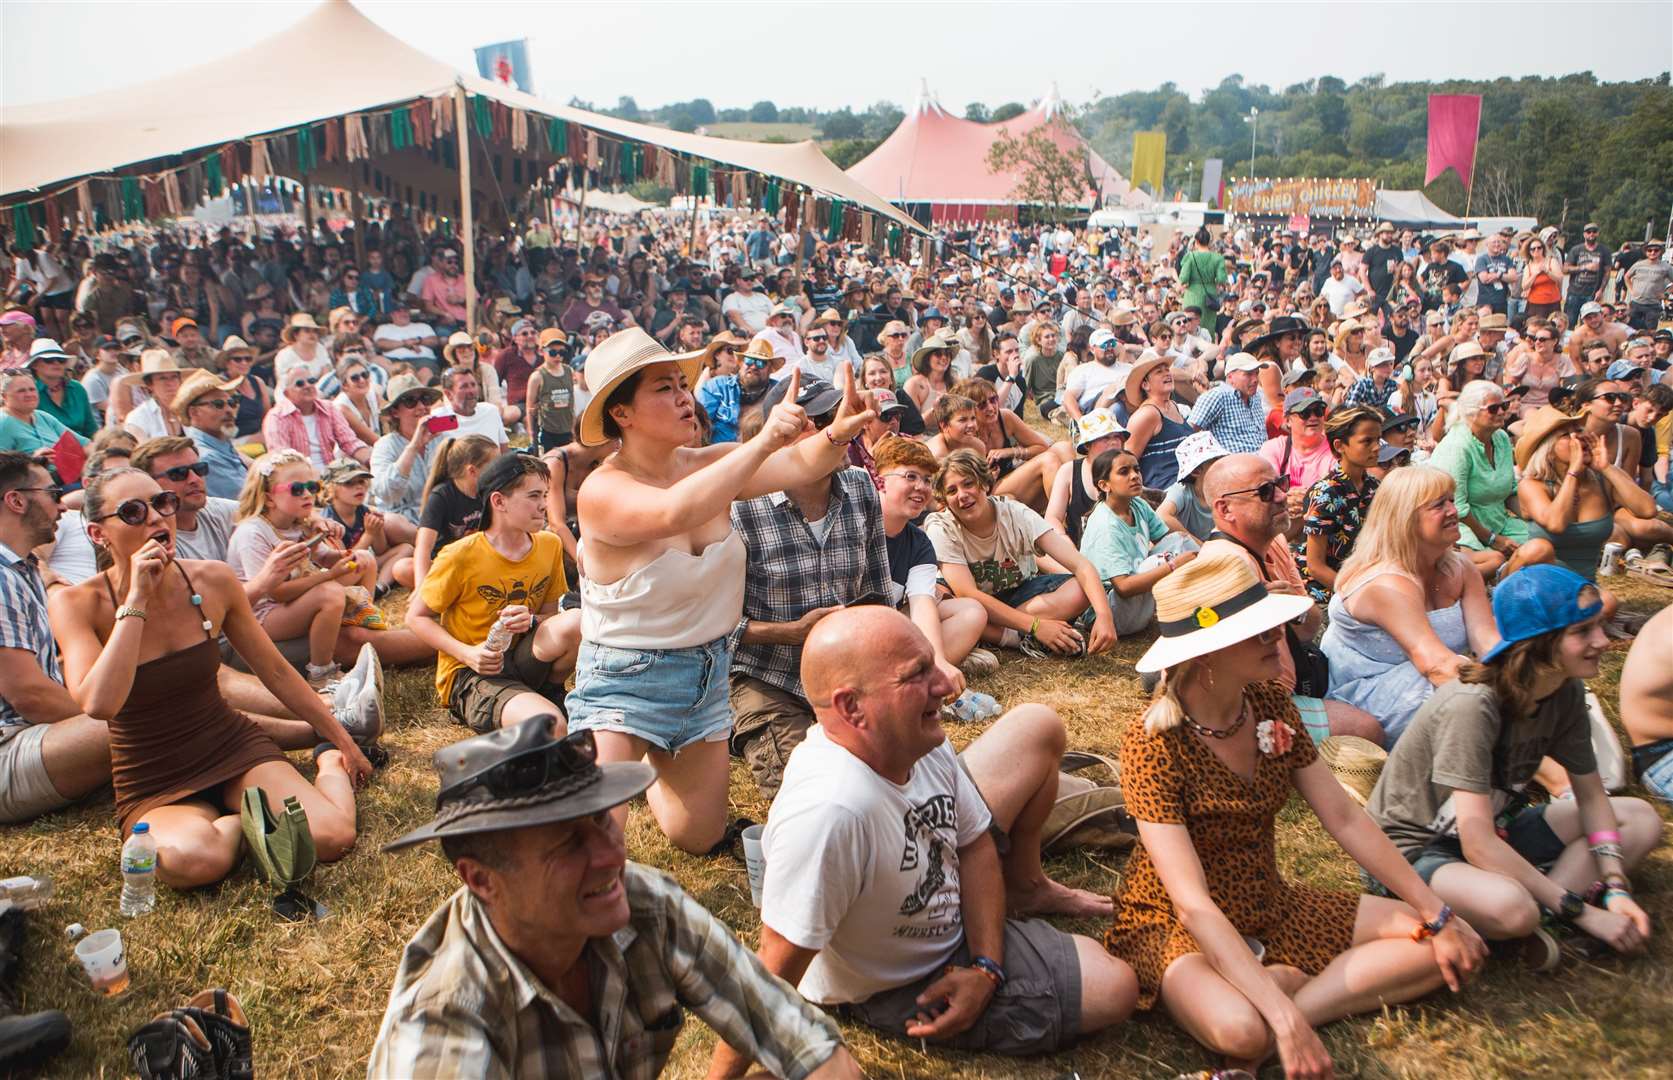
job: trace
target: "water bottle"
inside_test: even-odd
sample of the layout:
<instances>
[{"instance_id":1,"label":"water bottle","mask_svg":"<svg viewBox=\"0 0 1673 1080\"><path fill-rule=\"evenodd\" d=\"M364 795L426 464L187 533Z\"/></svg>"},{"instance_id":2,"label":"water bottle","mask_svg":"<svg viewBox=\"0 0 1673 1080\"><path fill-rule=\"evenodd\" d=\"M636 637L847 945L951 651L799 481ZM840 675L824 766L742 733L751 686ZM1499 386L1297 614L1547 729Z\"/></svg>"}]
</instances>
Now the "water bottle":
<instances>
[{"instance_id":1,"label":"water bottle","mask_svg":"<svg viewBox=\"0 0 1673 1080\"><path fill-rule=\"evenodd\" d=\"M47 876L29 876L25 875L0 880L0 902L10 901L12 906L27 912L41 906L53 896L53 881Z\"/></svg>"},{"instance_id":2,"label":"water bottle","mask_svg":"<svg viewBox=\"0 0 1673 1080\"><path fill-rule=\"evenodd\" d=\"M513 635L506 627L506 616L502 613L493 624L484 643L486 649L493 652L504 653L511 643Z\"/></svg>"},{"instance_id":3,"label":"water bottle","mask_svg":"<svg viewBox=\"0 0 1673 1080\"><path fill-rule=\"evenodd\" d=\"M967 690L947 708L959 721L969 723L980 723L985 722L999 715L1000 709L996 700L989 695L971 690Z\"/></svg>"},{"instance_id":4,"label":"water bottle","mask_svg":"<svg viewBox=\"0 0 1673 1080\"><path fill-rule=\"evenodd\" d=\"M155 876L157 853L156 843L150 832L148 823L142 822L134 826L122 849L121 864L123 883L119 908L122 915L132 917L150 912L155 906Z\"/></svg>"}]
</instances>

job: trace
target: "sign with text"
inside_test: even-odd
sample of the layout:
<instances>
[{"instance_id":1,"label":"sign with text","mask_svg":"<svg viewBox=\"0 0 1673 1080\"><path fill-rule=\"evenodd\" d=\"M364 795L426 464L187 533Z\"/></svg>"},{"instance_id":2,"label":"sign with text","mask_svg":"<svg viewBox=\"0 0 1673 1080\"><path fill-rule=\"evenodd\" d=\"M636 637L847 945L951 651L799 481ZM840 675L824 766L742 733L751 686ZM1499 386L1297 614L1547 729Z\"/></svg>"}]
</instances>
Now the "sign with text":
<instances>
[{"instance_id":1,"label":"sign with text","mask_svg":"<svg viewBox=\"0 0 1673 1080\"><path fill-rule=\"evenodd\" d=\"M1227 209L1238 216L1285 217L1304 215L1312 218L1367 219L1375 217L1376 185L1371 179L1301 178L1244 178L1232 180L1227 189Z\"/></svg>"}]
</instances>

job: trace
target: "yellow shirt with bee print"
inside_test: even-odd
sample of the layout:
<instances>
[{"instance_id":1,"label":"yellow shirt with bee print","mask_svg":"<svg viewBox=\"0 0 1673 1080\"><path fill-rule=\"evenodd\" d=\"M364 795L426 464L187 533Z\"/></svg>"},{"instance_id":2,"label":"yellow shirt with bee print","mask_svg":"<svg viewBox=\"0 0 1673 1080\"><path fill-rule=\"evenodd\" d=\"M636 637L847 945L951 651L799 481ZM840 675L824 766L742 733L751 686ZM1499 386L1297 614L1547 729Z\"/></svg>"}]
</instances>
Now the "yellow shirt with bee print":
<instances>
[{"instance_id":1,"label":"yellow shirt with bee print","mask_svg":"<svg viewBox=\"0 0 1673 1080\"><path fill-rule=\"evenodd\" d=\"M564 568L562 546L556 534L544 531L533 534L533 544L526 558L513 562L496 551L484 533L478 532L446 546L437 555L422 586L421 599L442 626L456 640L475 647L485 641L500 611L508 605L521 605L538 614L549 605L555 610L559 598L568 590ZM438 655L436 684L441 704L448 705L455 675L464 665L444 652Z\"/></svg>"}]
</instances>

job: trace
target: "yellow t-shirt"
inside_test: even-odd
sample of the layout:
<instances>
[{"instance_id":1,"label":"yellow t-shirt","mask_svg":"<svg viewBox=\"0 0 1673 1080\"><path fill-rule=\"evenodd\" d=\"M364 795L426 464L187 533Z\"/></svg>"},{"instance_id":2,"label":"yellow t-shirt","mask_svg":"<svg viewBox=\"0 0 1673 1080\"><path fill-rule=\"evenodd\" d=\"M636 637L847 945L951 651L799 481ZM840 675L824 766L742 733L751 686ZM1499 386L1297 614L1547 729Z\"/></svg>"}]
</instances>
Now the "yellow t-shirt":
<instances>
[{"instance_id":1,"label":"yellow t-shirt","mask_svg":"<svg viewBox=\"0 0 1673 1080\"><path fill-rule=\"evenodd\" d=\"M485 533L478 532L444 547L433 563L420 591L425 606L435 613L441 626L454 638L471 646L483 643L503 606L519 603L535 613L567 591L561 542L554 533L543 531L533 535L533 547L524 559L514 562L503 557L491 545ZM436 684L441 703L448 703L455 674L465 665L443 652L438 655Z\"/></svg>"}]
</instances>

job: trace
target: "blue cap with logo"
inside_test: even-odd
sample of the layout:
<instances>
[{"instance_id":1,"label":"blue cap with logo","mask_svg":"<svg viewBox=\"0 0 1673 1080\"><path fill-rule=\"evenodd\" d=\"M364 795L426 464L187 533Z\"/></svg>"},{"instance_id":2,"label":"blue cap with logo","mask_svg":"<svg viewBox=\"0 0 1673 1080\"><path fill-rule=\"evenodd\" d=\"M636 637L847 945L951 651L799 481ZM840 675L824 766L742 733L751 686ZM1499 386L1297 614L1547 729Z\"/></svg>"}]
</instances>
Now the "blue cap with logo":
<instances>
[{"instance_id":1,"label":"blue cap with logo","mask_svg":"<svg viewBox=\"0 0 1673 1080\"><path fill-rule=\"evenodd\" d=\"M1553 564L1537 564L1523 568L1503 579L1493 590L1492 607L1501 641L1481 657L1484 663L1491 663L1514 644L1585 621L1602 611L1602 601L1597 596L1597 587L1566 567ZM1585 589L1592 589L1594 599L1583 607L1579 602Z\"/></svg>"}]
</instances>

